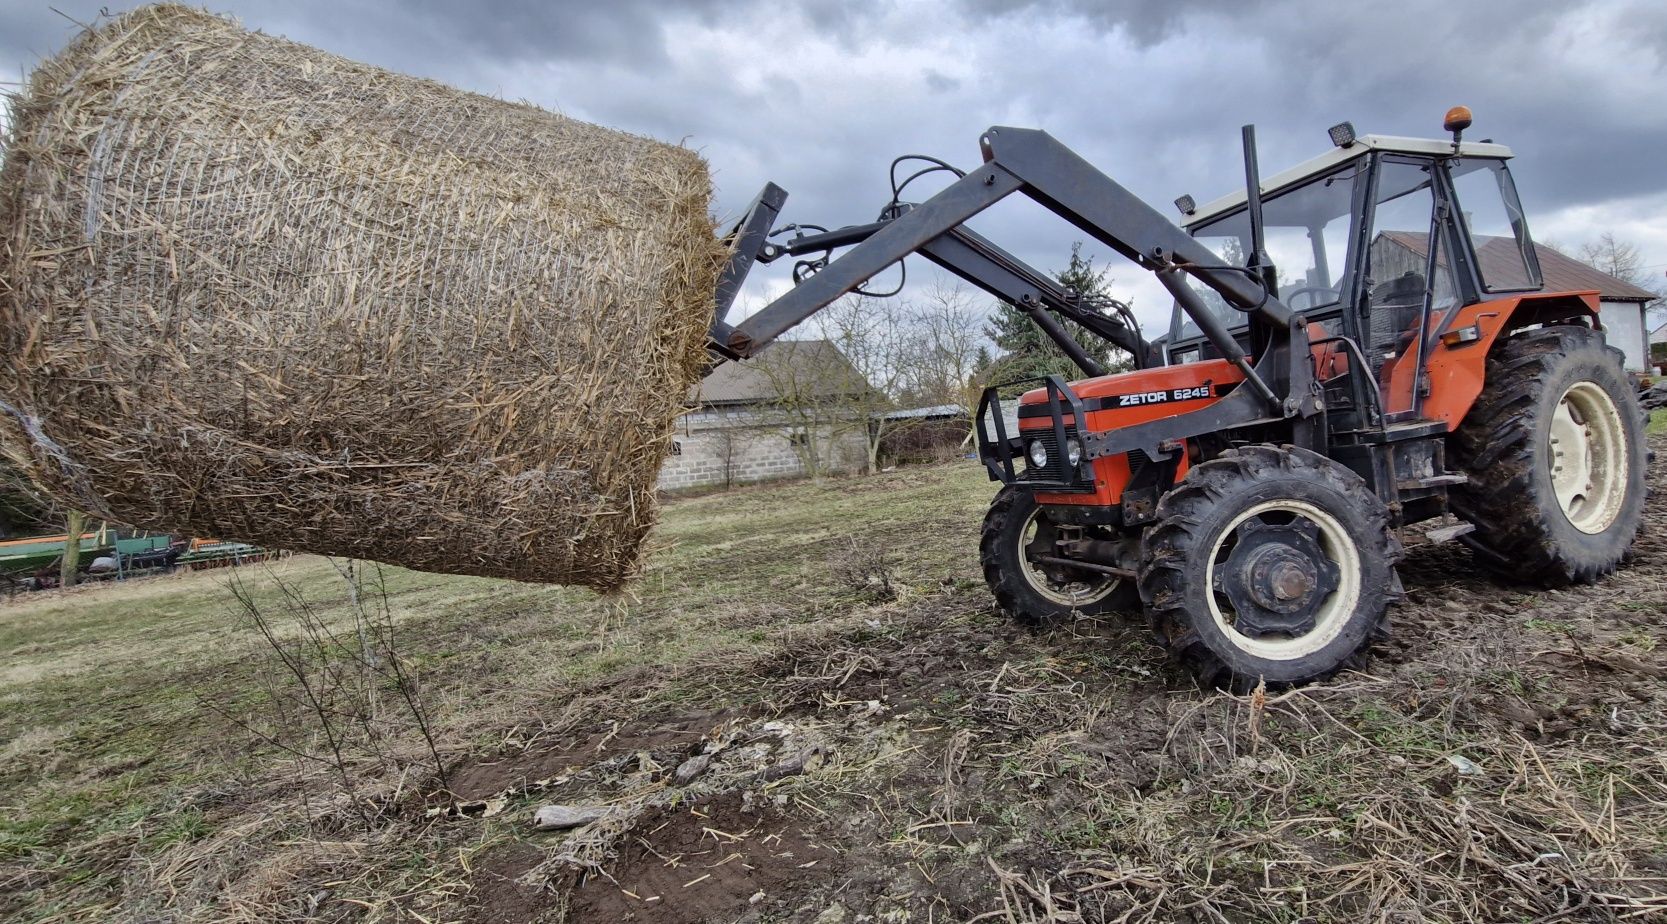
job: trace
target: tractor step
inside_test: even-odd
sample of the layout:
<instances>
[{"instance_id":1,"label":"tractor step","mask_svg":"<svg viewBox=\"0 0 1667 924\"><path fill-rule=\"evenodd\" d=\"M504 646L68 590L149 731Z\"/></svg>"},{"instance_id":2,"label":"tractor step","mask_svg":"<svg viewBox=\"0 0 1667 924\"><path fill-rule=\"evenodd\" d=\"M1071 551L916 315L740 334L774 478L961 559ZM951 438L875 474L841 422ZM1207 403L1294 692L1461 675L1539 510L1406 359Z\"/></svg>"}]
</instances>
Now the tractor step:
<instances>
[{"instance_id":1,"label":"tractor step","mask_svg":"<svg viewBox=\"0 0 1667 924\"><path fill-rule=\"evenodd\" d=\"M1400 491L1409 491L1439 487L1445 487L1468 483L1468 477L1461 473L1453 473L1399 481L1397 486Z\"/></svg>"},{"instance_id":2,"label":"tractor step","mask_svg":"<svg viewBox=\"0 0 1667 924\"><path fill-rule=\"evenodd\" d=\"M1430 530L1425 534L1429 543L1434 544L1444 543L1475 531L1475 525L1467 522L1461 522L1452 525Z\"/></svg>"}]
</instances>

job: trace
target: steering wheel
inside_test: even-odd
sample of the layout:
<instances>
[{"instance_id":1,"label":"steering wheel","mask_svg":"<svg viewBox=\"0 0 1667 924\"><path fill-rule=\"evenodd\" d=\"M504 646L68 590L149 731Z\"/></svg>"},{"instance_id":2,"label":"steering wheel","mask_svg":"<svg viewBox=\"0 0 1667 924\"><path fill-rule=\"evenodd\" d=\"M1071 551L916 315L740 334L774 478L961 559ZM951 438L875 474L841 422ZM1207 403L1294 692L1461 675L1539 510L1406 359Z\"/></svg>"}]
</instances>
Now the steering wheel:
<instances>
[{"instance_id":1,"label":"steering wheel","mask_svg":"<svg viewBox=\"0 0 1667 924\"><path fill-rule=\"evenodd\" d=\"M1281 294L1281 300L1294 310L1303 311L1340 300L1340 291L1331 287L1319 286L1302 286ZM1309 303L1305 306L1299 306L1295 300L1301 296L1309 297Z\"/></svg>"}]
</instances>

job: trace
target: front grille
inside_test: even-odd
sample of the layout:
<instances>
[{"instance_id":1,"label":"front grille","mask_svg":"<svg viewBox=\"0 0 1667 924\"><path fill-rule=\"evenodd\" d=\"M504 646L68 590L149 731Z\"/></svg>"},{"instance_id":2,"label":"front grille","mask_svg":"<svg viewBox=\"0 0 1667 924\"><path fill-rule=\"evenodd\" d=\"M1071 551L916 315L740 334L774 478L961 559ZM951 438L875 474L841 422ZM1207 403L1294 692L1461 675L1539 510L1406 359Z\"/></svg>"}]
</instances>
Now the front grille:
<instances>
[{"instance_id":1,"label":"front grille","mask_svg":"<svg viewBox=\"0 0 1667 924\"><path fill-rule=\"evenodd\" d=\"M1057 443L1055 430L1050 427L1021 430L1026 470L1017 479L1023 482L1076 482L1081 480L1069 464L1067 455ZM1047 448L1049 464L1041 469L1034 468L1029 460L1029 446L1034 441L1039 441ZM1064 429L1066 441L1076 439L1076 428L1068 424Z\"/></svg>"}]
</instances>

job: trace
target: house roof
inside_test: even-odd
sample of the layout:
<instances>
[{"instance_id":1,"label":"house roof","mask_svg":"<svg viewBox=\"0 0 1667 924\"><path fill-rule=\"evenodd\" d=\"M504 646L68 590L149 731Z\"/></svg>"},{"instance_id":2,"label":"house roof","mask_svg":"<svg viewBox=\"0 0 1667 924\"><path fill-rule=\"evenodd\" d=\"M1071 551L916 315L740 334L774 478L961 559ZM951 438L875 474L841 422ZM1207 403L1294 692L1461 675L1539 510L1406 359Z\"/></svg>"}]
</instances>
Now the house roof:
<instances>
[{"instance_id":1,"label":"house roof","mask_svg":"<svg viewBox=\"0 0 1667 924\"><path fill-rule=\"evenodd\" d=\"M797 391L804 397L827 398L863 394L872 388L833 342L825 340L783 341L772 342L752 358L718 365L703 381L690 388L689 404L705 406L730 406L768 403L782 399L785 393Z\"/></svg>"},{"instance_id":2,"label":"house roof","mask_svg":"<svg viewBox=\"0 0 1667 924\"><path fill-rule=\"evenodd\" d=\"M895 410L887 412L882 415L886 420L897 420L965 417L968 411L963 406L955 404L941 405Z\"/></svg>"},{"instance_id":3,"label":"house roof","mask_svg":"<svg viewBox=\"0 0 1667 924\"><path fill-rule=\"evenodd\" d=\"M1598 291L1602 300L1646 302L1660 297L1656 293L1620 279L1549 247L1536 244L1535 251L1542 271L1543 290L1549 292ZM1477 258L1484 276L1498 288L1516 288L1528 285L1514 239L1498 236L1477 236ZM1388 231L1380 235L1420 255L1427 253L1428 234L1420 232Z\"/></svg>"}]
</instances>

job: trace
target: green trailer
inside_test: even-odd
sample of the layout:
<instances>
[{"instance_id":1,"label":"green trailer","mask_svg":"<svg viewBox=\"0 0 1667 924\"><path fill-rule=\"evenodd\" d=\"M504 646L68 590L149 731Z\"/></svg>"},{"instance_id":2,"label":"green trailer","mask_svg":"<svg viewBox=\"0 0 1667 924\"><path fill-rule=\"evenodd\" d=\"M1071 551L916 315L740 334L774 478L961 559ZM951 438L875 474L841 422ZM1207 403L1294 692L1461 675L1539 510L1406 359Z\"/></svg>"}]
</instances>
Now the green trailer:
<instances>
[{"instance_id":1,"label":"green trailer","mask_svg":"<svg viewBox=\"0 0 1667 924\"><path fill-rule=\"evenodd\" d=\"M68 535L55 535L0 541L0 577L12 582L27 579L58 563L62 557ZM81 540L81 556L85 564L102 555L111 555L116 549L107 530L84 533Z\"/></svg>"}]
</instances>

